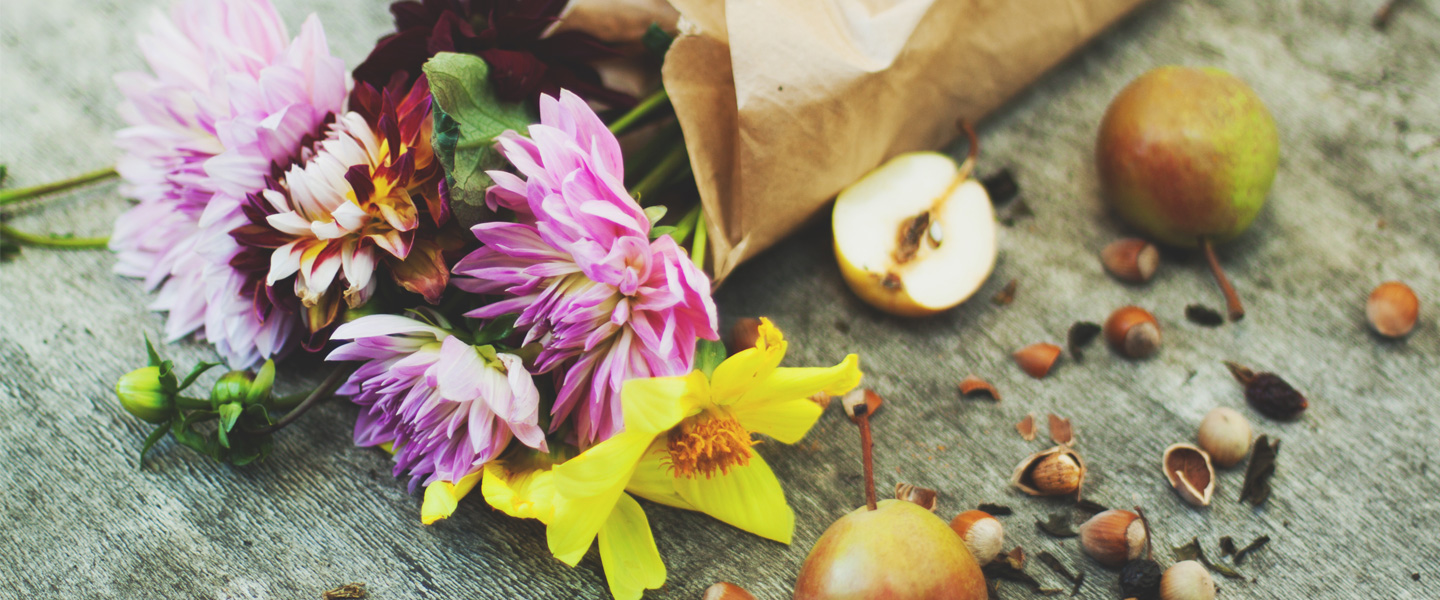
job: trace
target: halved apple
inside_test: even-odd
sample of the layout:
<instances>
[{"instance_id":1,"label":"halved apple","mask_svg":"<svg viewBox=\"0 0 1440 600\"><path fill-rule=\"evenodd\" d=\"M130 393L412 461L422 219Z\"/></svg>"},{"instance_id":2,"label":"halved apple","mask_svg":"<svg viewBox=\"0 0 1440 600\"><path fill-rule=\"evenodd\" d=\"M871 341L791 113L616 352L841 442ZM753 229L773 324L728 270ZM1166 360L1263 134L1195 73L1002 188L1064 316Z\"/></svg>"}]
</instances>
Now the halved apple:
<instances>
[{"instance_id":1,"label":"halved apple","mask_svg":"<svg viewBox=\"0 0 1440 600\"><path fill-rule=\"evenodd\" d=\"M934 152L916 152L899 155L841 191L835 203L832 222L837 260L847 284L861 299L887 313L913 317L930 315L956 306L975 293L991 273L997 257L997 228L992 204L982 184L969 177L972 159L960 166L949 156Z\"/></svg>"}]
</instances>

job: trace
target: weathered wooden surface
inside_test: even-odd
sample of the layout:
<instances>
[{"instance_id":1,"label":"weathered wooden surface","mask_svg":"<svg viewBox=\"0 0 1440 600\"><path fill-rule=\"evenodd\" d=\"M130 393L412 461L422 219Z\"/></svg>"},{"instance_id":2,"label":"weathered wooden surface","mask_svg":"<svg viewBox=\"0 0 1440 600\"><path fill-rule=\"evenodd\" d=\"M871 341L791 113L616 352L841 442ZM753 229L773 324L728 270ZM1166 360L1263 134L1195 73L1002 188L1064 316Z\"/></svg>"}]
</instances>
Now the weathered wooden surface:
<instances>
[{"instance_id":1,"label":"weathered wooden surface","mask_svg":"<svg viewBox=\"0 0 1440 600\"><path fill-rule=\"evenodd\" d=\"M1113 575L1080 556L1075 540L1051 541L1030 523L1063 504L1023 498L1005 486L1014 463L1043 445L1021 441L1012 425L1027 412L1070 415L1091 470L1087 497L1116 506L1146 506L1156 525L1158 552L1198 536L1212 552L1219 536L1274 538L1242 568L1253 581L1220 580L1223 598L1440 598L1440 468L1436 467L1440 401L1440 17L1435 0L1400 1L1386 33L1368 25L1378 1L1178 2L1159 0L1068 61L982 126L982 172L1013 168L1035 216L1004 231L1000 265L976 300L937 318L907 322L882 315L854 300L838 277L825 227L813 228L743 268L718 296L724 316L770 315L793 340L790 365L819 364L859 351L870 384L890 399L875 421L881 487L903 480L940 489L944 517L984 501L1011 505L1008 539L1032 552L1048 549L1088 576L1083 598L1117 598ZM111 276L108 253L27 250L0 272L0 598L311 598L346 581L367 581L374 598L605 598L597 556L570 570L547 556L542 527L492 513L478 497L467 499L454 519L429 528L418 524L419 498L390 476L387 456L349 444L356 410L340 402L325 406L278 436L278 450L264 465L221 467L166 442L140 472L133 461L146 430L112 400L112 381L144 360L139 336L161 330L138 283ZM1100 246L1126 232L1100 205L1091 157L1094 130L1109 97L1152 65L1211 63L1250 80L1275 113L1282 133L1282 160L1271 201L1252 231L1222 253L1251 314L1242 324L1200 329L1180 316L1186 303L1221 304L1198 257L1173 252L1150 285L1127 288L1104 276L1095 257ZM0 155L15 185L33 184L104 166L116 157L108 138L119 125L110 74L142 64L131 40L156 1L14 0L0 3ZM698 515L646 505L669 570L669 585L652 598L695 598L714 580L734 580L764 598L783 598L809 546L832 520L861 502L857 433L833 410L799 446L762 445L798 514L794 546L765 542ZM1191 439L1202 415L1217 405L1238 407L1263 432L1284 439L1273 498L1259 511L1235 502L1243 472L1224 471L1213 507L1193 510L1167 489L1156 465L1163 447ZM1166 345L1157 358L1134 364L1095 346L1082 364L1066 360L1043 382L1026 378L1007 358L1013 349L1042 340L1060 342L1074 320L1098 320L1125 302L1150 307L1165 327ZM389 24L384 4L313 0L280 5L294 32L306 12L320 13L335 51L353 66ZM1296 424L1276 424L1245 406L1221 359L1277 370L1310 394L1313 406ZM25 230L103 235L122 207L112 183L75 195L13 220ZM1422 297L1422 324L1406 342L1381 342L1363 328L1363 301L1371 286L1391 277L1407 280ZM991 379L1005 395L999 404L959 399L954 383L971 371ZM1020 280L1016 302L999 308L986 299L1011 278ZM186 365L212 354L189 342L163 349ZM290 368L284 386L303 386ZM1030 596L1011 586L1005 598Z\"/></svg>"}]
</instances>

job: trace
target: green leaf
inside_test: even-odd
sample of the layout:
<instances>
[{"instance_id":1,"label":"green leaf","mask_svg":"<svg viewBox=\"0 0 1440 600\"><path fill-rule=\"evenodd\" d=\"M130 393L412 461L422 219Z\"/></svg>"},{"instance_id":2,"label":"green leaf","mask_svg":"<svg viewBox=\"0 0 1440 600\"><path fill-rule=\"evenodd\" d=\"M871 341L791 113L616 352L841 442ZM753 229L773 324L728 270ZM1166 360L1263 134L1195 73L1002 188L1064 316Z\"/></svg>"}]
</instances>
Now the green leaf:
<instances>
[{"instance_id":1,"label":"green leaf","mask_svg":"<svg viewBox=\"0 0 1440 600\"><path fill-rule=\"evenodd\" d=\"M273 360L267 359L251 381L245 401L248 404L253 404L269 394L273 386L275 375L275 368Z\"/></svg>"},{"instance_id":2,"label":"green leaf","mask_svg":"<svg viewBox=\"0 0 1440 600\"><path fill-rule=\"evenodd\" d=\"M8 262L13 260L20 254L22 247L7 240L0 239L0 262Z\"/></svg>"},{"instance_id":3,"label":"green leaf","mask_svg":"<svg viewBox=\"0 0 1440 600\"><path fill-rule=\"evenodd\" d=\"M220 363L202 362L194 367L191 371L180 383L176 391L182 391L188 387L203 373L212 368L220 365Z\"/></svg>"},{"instance_id":4,"label":"green leaf","mask_svg":"<svg viewBox=\"0 0 1440 600\"><path fill-rule=\"evenodd\" d=\"M485 171L502 167L507 163L495 147L495 139L506 130L524 131L535 119L524 105L501 102L494 94L488 76L488 66L483 59L470 54L440 53L425 63L423 70L426 74L435 103L432 145L447 174L453 210L463 226L483 212L485 190L493 183Z\"/></svg>"},{"instance_id":5,"label":"green leaf","mask_svg":"<svg viewBox=\"0 0 1440 600\"><path fill-rule=\"evenodd\" d=\"M519 315L511 314L503 315L492 320L480 329L474 336L473 345L484 345L499 341L509 337L514 332L514 324Z\"/></svg>"},{"instance_id":6,"label":"green leaf","mask_svg":"<svg viewBox=\"0 0 1440 600\"><path fill-rule=\"evenodd\" d=\"M695 367L709 377L720 363L724 361L727 355L723 342L700 339L697 343L694 361Z\"/></svg>"},{"instance_id":7,"label":"green leaf","mask_svg":"<svg viewBox=\"0 0 1440 600\"><path fill-rule=\"evenodd\" d=\"M668 210L664 205L657 205L644 208L643 211L652 226L653 225L659 222L666 214ZM658 236L652 235L652 239Z\"/></svg>"},{"instance_id":8,"label":"green leaf","mask_svg":"<svg viewBox=\"0 0 1440 600\"><path fill-rule=\"evenodd\" d=\"M243 410L243 406L237 402L230 402L220 406L218 411L220 416L220 425L219 430L227 432L233 429Z\"/></svg>"},{"instance_id":9,"label":"green leaf","mask_svg":"<svg viewBox=\"0 0 1440 600\"><path fill-rule=\"evenodd\" d=\"M677 228L673 226L658 226L652 228L650 232L650 240L658 239L659 237L673 233Z\"/></svg>"},{"instance_id":10,"label":"green leaf","mask_svg":"<svg viewBox=\"0 0 1440 600\"><path fill-rule=\"evenodd\" d=\"M667 33L657 23L652 23L642 36L641 41L645 48L652 53L662 57L667 53L670 46L672 45L674 38Z\"/></svg>"},{"instance_id":11,"label":"green leaf","mask_svg":"<svg viewBox=\"0 0 1440 600\"><path fill-rule=\"evenodd\" d=\"M143 469L143 465L144 457L148 452L170 429L171 422L166 422L161 424L153 431L148 435L141 450L137 467Z\"/></svg>"},{"instance_id":12,"label":"green leaf","mask_svg":"<svg viewBox=\"0 0 1440 600\"><path fill-rule=\"evenodd\" d=\"M147 366L160 366L162 361L159 357L158 353L153 346L147 335L145 335L144 338L148 359Z\"/></svg>"}]
</instances>

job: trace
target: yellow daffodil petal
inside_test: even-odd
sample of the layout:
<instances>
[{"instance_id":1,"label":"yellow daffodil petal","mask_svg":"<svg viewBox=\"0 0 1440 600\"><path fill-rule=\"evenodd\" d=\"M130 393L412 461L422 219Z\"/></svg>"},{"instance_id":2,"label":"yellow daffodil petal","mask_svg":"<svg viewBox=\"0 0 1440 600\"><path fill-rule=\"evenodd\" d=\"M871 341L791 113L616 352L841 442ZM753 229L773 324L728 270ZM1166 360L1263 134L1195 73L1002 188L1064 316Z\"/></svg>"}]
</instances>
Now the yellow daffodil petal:
<instances>
[{"instance_id":1,"label":"yellow daffodil petal","mask_svg":"<svg viewBox=\"0 0 1440 600\"><path fill-rule=\"evenodd\" d=\"M457 482L435 481L426 487L421 516L422 524L429 525L452 516L458 505L458 501L471 491L482 476L482 472L477 471L466 476Z\"/></svg>"},{"instance_id":2,"label":"yellow daffodil petal","mask_svg":"<svg viewBox=\"0 0 1440 600\"><path fill-rule=\"evenodd\" d=\"M618 487L599 496L576 499L557 494L553 521L547 526L547 544L550 551L557 559L572 567L582 559L621 497L625 495L622 488Z\"/></svg>"},{"instance_id":3,"label":"yellow daffodil petal","mask_svg":"<svg viewBox=\"0 0 1440 600\"><path fill-rule=\"evenodd\" d=\"M660 557L646 516L639 504L630 496L622 494L598 534L598 545L609 588L616 600L639 600L645 589L656 589L663 585L666 579L666 568Z\"/></svg>"},{"instance_id":4,"label":"yellow daffodil petal","mask_svg":"<svg viewBox=\"0 0 1440 600\"><path fill-rule=\"evenodd\" d=\"M621 398L625 432L654 433L666 431L697 410L698 399L707 395L706 390L708 383L702 373L692 371L686 376L642 378L632 379L625 382L622 388Z\"/></svg>"},{"instance_id":5,"label":"yellow daffodil petal","mask_svg":"<svg viewBox=\"0 0 1440 600\"><path fill-rule=\"evenodd\" d=\"M565 496L576 499L600 495L610 490L623 488L642 455L656 437L657 433L632 431L628 429L592 447L571 459L554 467L556 491Z\"/></svg>"},{"instance_id":6,"label":"yellow daffodil petal","mask_svg":"<svg viewBox=\"0 0 1440 600\"><path fill-rule=\"evenodd\" d=\"M850 354L840 364L826 368L778 368L764 381L748 390L743 397L731 405L732 412L752 409L756 406L805 398L821 392L831 395L845 394L859 385L862 375L858 365L858 355Z\"/></svg>"},{"instance_id":7,"label":"yellow daffodil petal","mask_svg":"<svg viewBox=\"0 0 1440 600\"><path fill-rule=\"evenodd\" d=\"M794 526L794 514L786 502L782 488L767 463L757 454L751 457L748 465L732 467L727 474L717 474L709 479L703 476L675 478L675 487L680 496L698 510L736 527L760 536L788 544L792 538Z\"/></svg>"},{"instance_id":8,"label":"yellow daffodil petal","mask_svg":"<svg viewBox=\"0 0 1440 600\"><path fill-rule=\"evenodd\" d=\"M627 492L657 503L688 510L696 510L694 506L685 501L675 489L675 478L663 461L669 456L664 440L657 439L639 462L626 488Z\"/></svg>"},{"instance_id":9,"label":"yellow daffodil petal","mask_svg":"<svg viewBox=\"0 0 1440 600\"><path fill-rule=\"evenodd\" d=\"M750 403L729 408L729 412L746 430L766 435L786 444L794 444L804 437L816 422L823 412L823 407L808 398L768 403Z\"/></svg>"},{"instance_id":10,"label":"yellow daffodil petal","mask_svg":"<svg viewBox=\"0 0 1440 600\"><path fill-rule=\"evenodd\" d=\"M511 471L501 464L493 462L486 465L481 485L482 495L492 507L513 517L536 519L548 524L553 520L555 494L552 473L549 469L534 469L518 471Z\"/></svg>"},{"instance_id":11,"label":"yellow daffodil petal","mask_svg":"<svg viewBox=\"0 0 1440 600\"><path fill-rule=\"evenodd\" d=\"M724 404L740 397L749 389L770 377L783 359L787 346L778 330L769 324L768 319L762 319L760 340L756 347L742 350L729 357L717 366L710 379L711 396L717 404ZM767 329L770 339L766 339Z\"/></svg>"}]
</instances>

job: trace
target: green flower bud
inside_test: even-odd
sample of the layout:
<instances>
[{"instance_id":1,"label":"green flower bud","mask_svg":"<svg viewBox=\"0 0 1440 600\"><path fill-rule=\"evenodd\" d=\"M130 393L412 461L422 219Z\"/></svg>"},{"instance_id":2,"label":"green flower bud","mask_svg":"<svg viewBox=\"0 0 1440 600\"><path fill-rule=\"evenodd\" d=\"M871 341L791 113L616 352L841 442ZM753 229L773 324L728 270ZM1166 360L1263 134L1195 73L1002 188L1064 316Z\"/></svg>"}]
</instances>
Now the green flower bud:
<instances>
[{"instance_id":1,"label":"green flower bud","mask_svg":"<svg viewBox=\"0 0 1440 600\"><path fill-rule=\"evenodd\" d=\"M174 412L174 398L164 392L160 377L160 368L156 366L148 366L130 372L121 377L116 385L116 393L123 407L134 416L151 423L163 423L172 417Z\"/></svg>"},{"instance_id":2,"label":"green flower bud","mask_svg":"<svg viewBox=\"0 0 1440 600\"><path fill-rule=\"evenodd\" d=\"M214 384L211 391L211 401L217 405L242 401L247 397L253 377L250 373L243 371L231 371L221 376Z\"/></svg>"}]
</instances>

